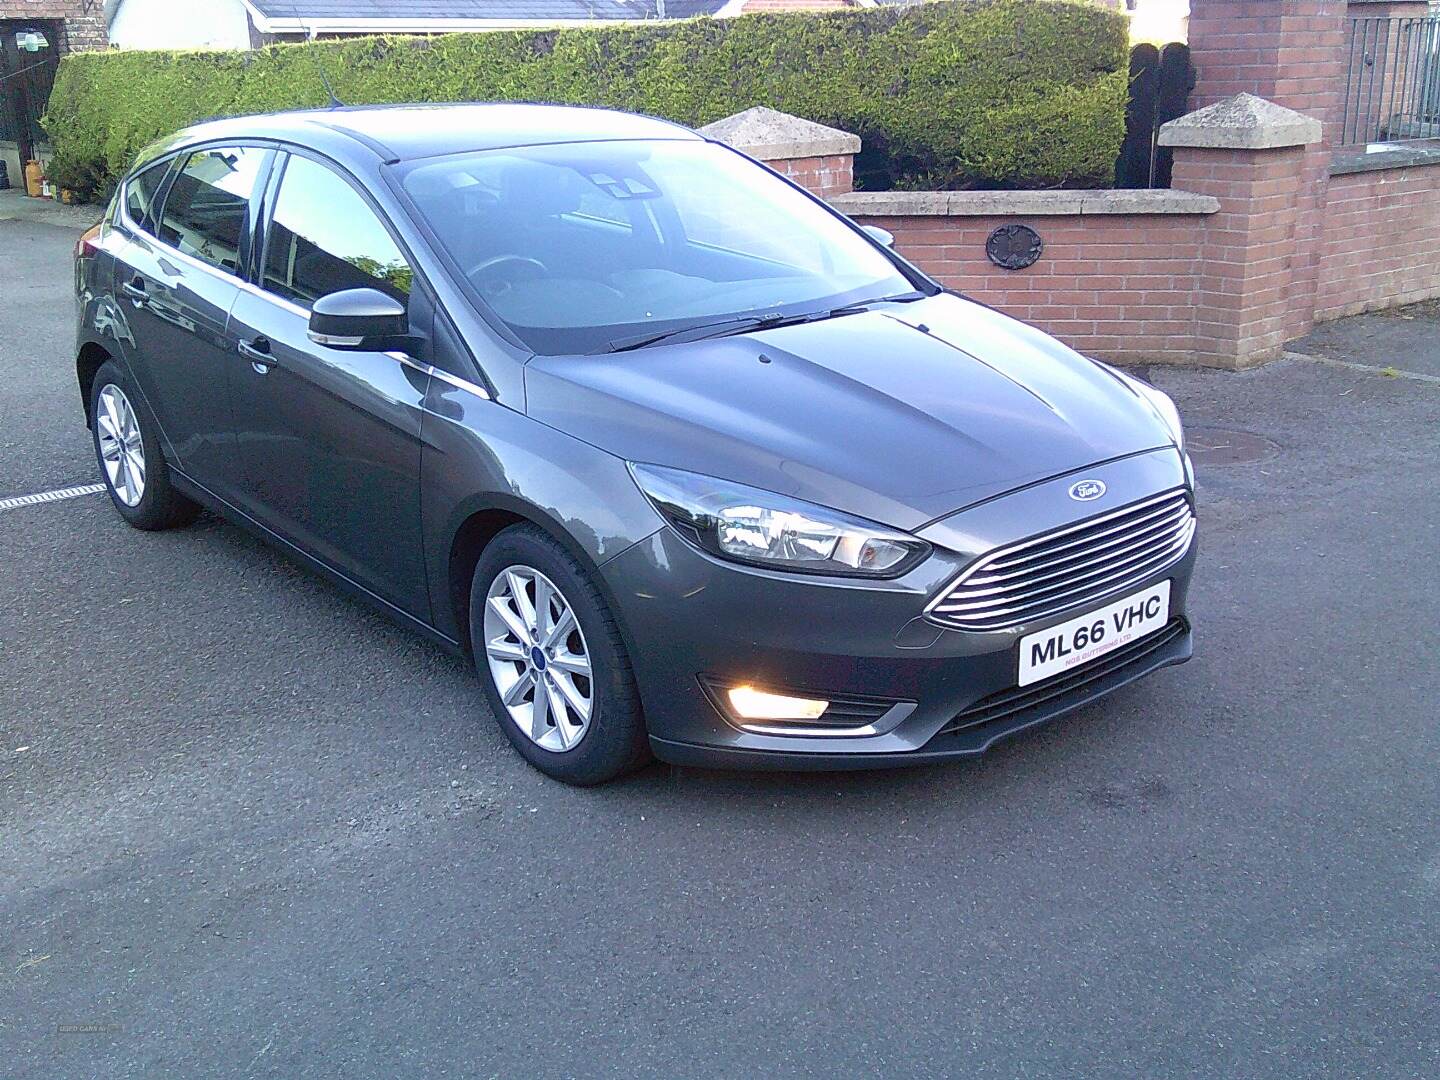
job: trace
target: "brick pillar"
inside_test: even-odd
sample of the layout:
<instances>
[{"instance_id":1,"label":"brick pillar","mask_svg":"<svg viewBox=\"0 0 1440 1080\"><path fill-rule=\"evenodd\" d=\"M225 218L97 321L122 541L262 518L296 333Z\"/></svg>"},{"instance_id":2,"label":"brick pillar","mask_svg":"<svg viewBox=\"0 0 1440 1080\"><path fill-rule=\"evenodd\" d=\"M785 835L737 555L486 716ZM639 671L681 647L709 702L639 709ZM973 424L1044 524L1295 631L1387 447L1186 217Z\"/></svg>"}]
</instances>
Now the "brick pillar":
<instances>
[{"instance_id":1,"label":"brick pillar","mask_svg":"<svg viewBox=\"0 0 1440 1080\"><path fill-rule=\"evenodd\" d=\"M1194 318L1194 353L1199 363L1228 368L1246 367L1278 357L1302 320L1309 327L1316 304L1315 285L1297 285L1306 269L1298 264L1297 245L1312 229L1304 214L1313 189L1306 170L1312 148L1322 137L1318 121L1251 95L1240 94L1163 126L1160 144L1175 148L1174 188L1218 198L1221 210L1206 221L1197 270ZM1293 310L1298 293L1304 293L1302 318Z\"/></svg>"},{"instance_id":2,"label":"brick pillar","mask_svg":"<svg viewBox=\"0 0 1440 1080\"><path fill-rule=\"evenodd\" d=\"M861 140L855 135L768 108L757 106L700 128L699 133L749 154L823 199L853 191L853 157L861 149Z\"/></svg>"},{"instance_id":3,"label":"brick pillar","mask_svg":"<svg viewBox=\"0 0 1440 1080\"><path fill-rule=\"evenodd\" d=\"M1286 332L1291 339L1307 335L1313 324L1331 160L1330 141L1342 118L1348 42L1347 0L1193 0L1189 36L1197 74L1196 103L1202 106L1238 93L1250 93L1320 122L1323 137L1308 144L1303 153L1295 208L1297 216L1290 276L1286 286Z\"/></svg>"},{"instance_id":4,"label":"brick pillar","mask_svg":"<svg viewBox=\"0 0 1440 1080\"><path fill-rule=\"evenodd\" d=\"M1326 124L1342 98L1346 58L1347 0L1193 0L1189 26L1191 54L1198 75L1194 101L1201 107L1240 92L1250 93L1315 118Z\"/></svg>"}]
</instances>

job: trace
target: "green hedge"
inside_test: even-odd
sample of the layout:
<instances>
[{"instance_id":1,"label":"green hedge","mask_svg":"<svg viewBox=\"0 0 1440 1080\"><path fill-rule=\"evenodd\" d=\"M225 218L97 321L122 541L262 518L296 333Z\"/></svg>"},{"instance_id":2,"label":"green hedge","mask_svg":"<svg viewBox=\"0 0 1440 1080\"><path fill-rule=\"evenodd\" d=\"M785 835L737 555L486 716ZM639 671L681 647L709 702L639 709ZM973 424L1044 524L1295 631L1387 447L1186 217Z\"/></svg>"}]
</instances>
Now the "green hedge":
<instances>
[{"instance_id":1,"label":"green hedge","mask_svg":"<svg viewBox=\"0 0 1440 1080\"><path fill-rule=\"evenodd\" d=\"M762 15L619 27L461 34L432 38L382 37L272 47L253 52L111 52L71 54L61 64L45 123L55 148L54 179L83 192L104 192L146 143L203 118L319 106L327 100L319 73L323 64L340 97L349 103L507 99L608 105L700 125L759 103L857 133L867 147L857 168L866 187L1027 187L1108 186L1123 137L1128 65L1125 19L1086 0L947 0L918 6L823 14Z\"/></svg>"}]
</instances>

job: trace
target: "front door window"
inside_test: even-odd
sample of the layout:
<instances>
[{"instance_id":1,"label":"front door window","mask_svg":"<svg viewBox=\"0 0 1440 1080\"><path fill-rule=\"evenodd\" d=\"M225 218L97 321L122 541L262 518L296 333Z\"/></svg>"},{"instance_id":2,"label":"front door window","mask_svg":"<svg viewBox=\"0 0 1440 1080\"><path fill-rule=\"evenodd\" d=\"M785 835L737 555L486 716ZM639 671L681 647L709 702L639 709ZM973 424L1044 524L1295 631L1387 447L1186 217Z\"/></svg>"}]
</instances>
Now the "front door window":
<instances>
[{"instance_id":1,"label":"front door window","mask_svg":"<svg viewBox=\"0 0 1440 1080\"><path fill-rule=\"evenodd\" d=\"M359 288L375 288L405 303L412 287L413 272L380 220L355 190L333 171L307 158L292 155L284 175L269 232L262 284L267 290L307 309L320 297L338 291Z\"/></svg>"}]
</instances>

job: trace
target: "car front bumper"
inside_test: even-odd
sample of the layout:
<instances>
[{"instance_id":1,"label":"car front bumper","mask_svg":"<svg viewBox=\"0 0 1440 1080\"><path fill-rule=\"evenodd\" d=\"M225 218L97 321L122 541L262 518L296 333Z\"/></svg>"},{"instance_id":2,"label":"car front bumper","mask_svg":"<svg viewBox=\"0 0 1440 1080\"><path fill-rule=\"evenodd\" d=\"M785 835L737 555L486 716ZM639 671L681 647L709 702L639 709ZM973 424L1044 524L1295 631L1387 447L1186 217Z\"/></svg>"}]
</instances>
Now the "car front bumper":
<instances>
[{"instance_id":1,"label":"car front bumper","mask_svg":"<svg viewBox=\"0 0 1440 1080\"><path fill-rule=\"evenodd\" d=\"M699 551L668 527L605 564L601 571L621 614L655 752L663 761L726 767L844 769L918 764L981 753L998 739L1076 709L1156 669L1190 659L1192 644L1185 604L1196 551L1194 542L1178 561L1114 593L1001 632L949 630L923 618L924 607L971 561L996 547L1084 520L1098 509L1072 501L1064 494L1079 474L1070 474L982 504L919 531L937 545L935 555L903 577L892 581L841 580L767 571L731 564ZM1017 686L1020 638L1167 579L1171 582L1169 621L1163 628L1078 668L1022 689ZM761 731L725 715L717 688L744 684L775 692L856 702L874 717L842 734L804 733L776 724ZM1110 506L1121 506L1187 483L1180 455L1171 450L1138 455L1083 472L1107 483Z\"/></svg>"}]
</instances>

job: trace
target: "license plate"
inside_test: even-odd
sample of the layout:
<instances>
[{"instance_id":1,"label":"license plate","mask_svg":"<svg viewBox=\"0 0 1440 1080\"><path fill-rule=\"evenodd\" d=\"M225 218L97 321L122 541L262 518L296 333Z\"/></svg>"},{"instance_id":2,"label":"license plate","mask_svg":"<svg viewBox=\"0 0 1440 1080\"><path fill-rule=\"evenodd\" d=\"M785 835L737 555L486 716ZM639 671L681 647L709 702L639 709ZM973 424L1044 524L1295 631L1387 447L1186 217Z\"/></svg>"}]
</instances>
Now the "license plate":
<instances>
[{"instance_id":1,"label":"license plate","mask_svg":"<svg viewBox=\"0 0 1440 1080\"><path fill-rule=\"evenodd\" d=\"M1024 637L1020 641L1020 652L1018 685L1024 687L1090 662L1162 628L1168 623L1171 582L1167 580L1149 588L1063 623Z\"/></svg>"}]
</instances>

